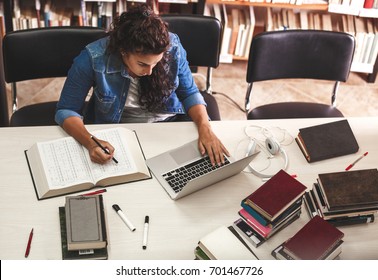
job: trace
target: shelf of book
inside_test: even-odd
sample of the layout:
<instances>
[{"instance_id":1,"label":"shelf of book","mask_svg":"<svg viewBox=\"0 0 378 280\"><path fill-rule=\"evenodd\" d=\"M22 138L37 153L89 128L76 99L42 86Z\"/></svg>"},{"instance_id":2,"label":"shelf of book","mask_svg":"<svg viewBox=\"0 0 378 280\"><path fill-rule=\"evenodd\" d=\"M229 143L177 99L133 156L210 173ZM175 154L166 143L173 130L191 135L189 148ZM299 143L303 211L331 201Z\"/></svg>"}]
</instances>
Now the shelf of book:
<instances>
[{"instance_id":1,"label":"shelf of book","mask_svg":"<svg viewBox=\"0 0 378 280\"><path fill-rule=\"evenodd\" d=\"M342 0L335 0L337 4L331 0L329 5L327 1L317 0L311 1L295 0L287 1L287 3L276 3L272 0L262 1L208 0L206 2L205 14L214 16L220 19L225 26L224 30L220 61L223 63L232 63L233 60L242 60L247 61L248 57L251 38L260 32L290 29L314 29L346 32L352 34L356 39L356 46L354 59L352 64L351 71L355 72L368 73L368 82L374 82L377 74L378 34L378 7L364 8L364 3L370 0L354 0L356 3L348 5L342 4Z\"/></svg>"}]
</instances>

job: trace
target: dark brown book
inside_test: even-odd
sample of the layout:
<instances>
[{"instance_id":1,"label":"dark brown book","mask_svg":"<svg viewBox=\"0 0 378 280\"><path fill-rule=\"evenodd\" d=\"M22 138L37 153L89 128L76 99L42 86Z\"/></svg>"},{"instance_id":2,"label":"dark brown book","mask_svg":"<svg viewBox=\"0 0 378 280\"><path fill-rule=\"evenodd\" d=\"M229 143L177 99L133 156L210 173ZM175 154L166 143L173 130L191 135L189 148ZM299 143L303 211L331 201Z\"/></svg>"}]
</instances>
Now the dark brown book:
<instances>
[{"instance_id":1,"label":"dark brown book","mask_svg":"<svg viewBox=\"0 0 378 280\"><path fill-rule=\"evenodd\" d=\"M378 169L365 169L363 170L347 171L318 174L318 179L319 185L324 195L325 201L329 210L339 210L378 207Z\"/></svg>"},{"instance_id":2,"label":"dark brown book","mask_svg":"<svg viewBox=\"0 0 378 280\"><path fill-rule=\"evenodd\" d=\"M283 212L298 199L305 193L306 187L301 183L297 180L288 174L283 170L281 170L278 172L254 192L246 198L245 203L253 208L260 213L269 220L273 221Z\"/></svg>"},{"instance_id":3,"label":"dark brown book","mask_svg":"<svg viewBox=\"0 0 378 280\"><path fill-rule=\"evenodd\" d=\"M284 243L284 252L286 253L294 259L307 260L318 260L325 259L336 247L341 245L340 240L344 237L344 233L317 215L314 217L306 224L292 237Z\"/></svg>"},{"instance_id":4,"label":"dark brown book","mask_svg":"<svg viewBox=\"0 0 378 280\"><path fill-rule=\"evenodd\" d=\"M319 125L299 129L299 133L295 140L300 148L305 157L308 162L314 162L350 154L355 153L359 150L359 146L352 130L347 120L343 120Z\"/></svg>"}]
</instances>

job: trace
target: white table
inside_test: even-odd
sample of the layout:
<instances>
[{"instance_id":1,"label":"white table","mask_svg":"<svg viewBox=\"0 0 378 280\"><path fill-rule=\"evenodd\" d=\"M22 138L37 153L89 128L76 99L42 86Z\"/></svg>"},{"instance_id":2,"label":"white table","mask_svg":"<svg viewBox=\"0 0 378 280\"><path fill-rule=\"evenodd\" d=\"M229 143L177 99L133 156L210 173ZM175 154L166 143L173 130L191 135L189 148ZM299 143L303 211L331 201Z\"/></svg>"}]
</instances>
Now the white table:
<instances>
[{"instance_id":1,"label":"white table","mask_svg":"<svg viewBox=\"0 0 378 280\"><path fill-rule=\"evenodd\" d=\"M104 197L109 230L109 259L180 259L193 260L194 250L200 238L221 225L231 225L237 218L241 200L257 188L263 183L261 179L248 172L244 172L176 201L171 200L157 181L153 179L122 185L108 187ZM66 135L60 127L43 127L0 128L0 259L24 259L25 248L30 230L34 227L34 236L29 259L61 259L60 232L58 213L58 207L64 205L64 196L38 201L33 186L23 151L36 142L62 137ZM361 154L368 150L369 155L355 165L354 169L374 168L378 167L378 118L350 118L349 122L355 134L360 147L358 154L345 156L310 164L305 159L294 140L287 146L283 146L289 157L288 174L297 174L297 179L310 189L320 173L341 171ZM136 130L146 157L148 158L197 138L197 129L193 123L182 123L136 124L121 125ZM286 129L292 136L296 136L299 128L326 122L336 121L336 119L296 119L298 120L232 121L212 122L213 129L232 154L235 154L241 141L246 138L244 130L247 126L256 125ZM369 224L339 227L345 234L341 259L378 259L378 222ZM300 219L278 233L254 251L260 259L272 259L271 250L291 236L310 219L303 205ZM118 204L138 229L131 233L112 208L113 203ZM149 242L147 250L142 250L143 228L145 214L150 216ZM102 129L107 125L89 126L89 130Z\"/></svg>"}]
</instances>

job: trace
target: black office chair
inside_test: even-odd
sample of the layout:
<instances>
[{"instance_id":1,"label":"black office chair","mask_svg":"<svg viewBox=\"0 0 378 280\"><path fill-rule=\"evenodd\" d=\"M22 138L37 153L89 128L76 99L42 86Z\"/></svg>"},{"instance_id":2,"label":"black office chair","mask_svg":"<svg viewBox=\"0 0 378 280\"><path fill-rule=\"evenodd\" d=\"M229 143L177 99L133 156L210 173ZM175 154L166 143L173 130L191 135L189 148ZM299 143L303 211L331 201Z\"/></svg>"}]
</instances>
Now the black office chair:
<instances>
[{"instance_id":1,"label":"black office chair","mask_svg":"<svg viewBox=\"0 0 378 280\"><path fill-rule=\"evenodd\" d=\"M162 19L168 23L170 31L178 35L183 46L187 52L187 59L191 67L207 67L206 88L202 93L207 104L207 111L211 120L221 120L218 105L212 93L211 85L212 73L213 68L219 67L219 60L221 43L222 25L220 21L214 17L199 15L181 15L171 14L169 15L162 15Z\"/></svg>"},{"instance_id":2,"label":"black office chair","mask_svg":"<svg viewBox=\"0 0 378 280\"><path fill-rule=\"evenodd\" d=\"M353 36L346 33L315 30L288 30L286 31L279 31L267 32L256 35L253 39L250 50L246 78L248 85L245 101L245 107L248 119L305 118L328 117L343 117L343 114L335 106L337 90L340 82L345 82L349 76L355 45L355 40ZM306 102L289 102L275 103L263 105L250 110L251 96L252 87L254 82L287 78L302 78L335 81L330 104L325 104Z\"/></svg>"},{"instance_id":3,"label":"black office chair","mask_svg":"<svg viewBox=\"0 0 378 280\"><path fill-rule=\"evenodd\" d=\"M5 81L12 84L13 97L17 97L16 82L35 79L48 78L65 77L72 64L73 60L87 44L105 36L106 32L104 29L92 27L54 27L35 29L21 30L7 33L3 40L3 56ZM54 118L56 106L56 102L50 102L52 101L28 105L14 111L10 120L10 126L56 125Z\"/></svg>"}]
</instances>

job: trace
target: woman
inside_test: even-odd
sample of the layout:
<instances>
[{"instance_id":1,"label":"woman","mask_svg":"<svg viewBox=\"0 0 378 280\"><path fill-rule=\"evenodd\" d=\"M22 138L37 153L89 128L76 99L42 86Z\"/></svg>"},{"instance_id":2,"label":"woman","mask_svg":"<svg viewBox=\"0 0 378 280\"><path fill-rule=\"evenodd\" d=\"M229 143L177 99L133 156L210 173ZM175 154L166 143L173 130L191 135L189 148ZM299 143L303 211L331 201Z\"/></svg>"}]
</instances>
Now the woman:
<instances>
[{"instance_id":1,"label":"woman","mask_svg":"<svg viewBox=\"0 0 378 280\"><path fill-rule=\"evenodd\" d=\"M146 4L138 5L123 13L114 20L112 29L107 37L89 44L74 61L66 79L57 108L55 119L64 130L88 149L92 161L99 163L104 163L112 159L114 149L111 144L98 138L100 143L109 153L105 153L91 138L91 134L85 128L83 118L86 122L103 123L136 122L148 122L169 121L186 114L194 121L198 128L199 138L198 143L199 149L202 154L208 153L213 164L222 164L224 159L223 154L229 155L227 150L212 131L206 110L206 104L194 81L186 57L186 53L181 44L177 35L168 32L167 25ZM87 108L83 110L88 92L93 86L93 92Z\"/></svg>"}]
</instances>

